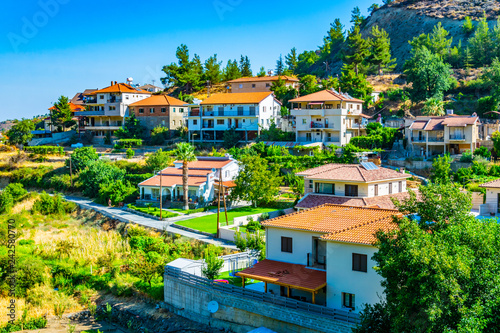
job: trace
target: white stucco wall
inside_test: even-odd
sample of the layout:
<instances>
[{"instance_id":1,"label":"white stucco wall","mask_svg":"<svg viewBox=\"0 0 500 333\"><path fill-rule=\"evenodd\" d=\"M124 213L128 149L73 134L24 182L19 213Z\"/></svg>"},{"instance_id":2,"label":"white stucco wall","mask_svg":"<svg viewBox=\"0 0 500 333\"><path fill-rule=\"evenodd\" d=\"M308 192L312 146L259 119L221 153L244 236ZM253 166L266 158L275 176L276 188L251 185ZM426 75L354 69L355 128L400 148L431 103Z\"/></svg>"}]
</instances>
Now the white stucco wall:
<instances>
[{"instance_id":1,"label":"white stucco wall","mask_svg":"<svg viewBox=\"0 0 500 333\"><path fill-rule=\"evenodd\" d=\"M267 227L266 230L266 259L280 261L304 265L307 265L307 254L313 252L313 237L321 237L323 233L317 233L287 229ZM281 252L281 237L292 237L292 253Z\"/></svg>"}]
</instances>

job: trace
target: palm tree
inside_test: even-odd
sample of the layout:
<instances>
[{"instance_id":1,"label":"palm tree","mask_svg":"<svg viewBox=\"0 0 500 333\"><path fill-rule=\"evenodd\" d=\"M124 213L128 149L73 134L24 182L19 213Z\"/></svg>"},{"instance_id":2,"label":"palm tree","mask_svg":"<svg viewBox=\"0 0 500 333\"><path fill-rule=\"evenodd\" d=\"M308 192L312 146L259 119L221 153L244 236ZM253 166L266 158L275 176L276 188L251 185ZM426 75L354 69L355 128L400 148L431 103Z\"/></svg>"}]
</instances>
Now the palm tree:
<instances>
[{"instance_id":1,"label":"palm tree","mask_svg":"<svg viewBox=\"0 0 500 333\"><path fill-rule=\"evenodd\" d=\"M177 144L176 155L177 160L183 160L183 188L184 206L184 210L189 210L188 191L189 187L188 186L188 163L197 160L193 150L195 150L194 146L186 142L182 142Z\"/></svg>"}]
</instances>

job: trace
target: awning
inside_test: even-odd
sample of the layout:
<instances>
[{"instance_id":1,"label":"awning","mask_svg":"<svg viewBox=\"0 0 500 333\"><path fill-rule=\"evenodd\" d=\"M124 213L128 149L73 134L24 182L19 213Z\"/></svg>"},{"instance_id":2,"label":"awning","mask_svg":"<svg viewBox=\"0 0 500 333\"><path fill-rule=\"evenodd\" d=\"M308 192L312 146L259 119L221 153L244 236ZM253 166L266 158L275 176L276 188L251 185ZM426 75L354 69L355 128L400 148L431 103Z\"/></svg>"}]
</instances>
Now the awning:
<instances>
[{"instance_id":1,"label":"awning","mask_svg":"<svg viewBox=\"0 0 500 333\"><path fill-rule=\"evenodd\" d=\"M306 268L305 265L294 264L266 259L257 263L253 266L235 274L241 277L253 279L273 284L306 291L314 293L326 286L326 272L318 270L310 269Z\"/></svg>"}]
</instances>

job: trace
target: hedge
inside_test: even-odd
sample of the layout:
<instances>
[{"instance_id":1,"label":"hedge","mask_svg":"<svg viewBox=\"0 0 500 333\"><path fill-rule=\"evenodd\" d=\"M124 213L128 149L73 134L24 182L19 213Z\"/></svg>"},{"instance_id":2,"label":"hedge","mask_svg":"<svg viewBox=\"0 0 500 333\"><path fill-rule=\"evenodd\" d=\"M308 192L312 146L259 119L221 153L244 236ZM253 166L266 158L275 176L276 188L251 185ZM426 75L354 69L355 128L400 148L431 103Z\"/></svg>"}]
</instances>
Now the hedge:
<instances>
[{"instance_id":1,"label":"hedge","mask_svg":"<svg viewBox=\"0 0 500 333\"><path fill-rule=\"evenodd\" d=\"M64 151L63 147L53 146L29 146L24 148L26 152L28 152L41 155L64 155Z\"/></svg>"},{"instance_id":2,"label":"hedge","mask_svg":"<svg viewBox=\"0 0 500 333\"><path fill-rule=\"evenodd\" d=\"M121 140L118 140L116 146L115 144L115 149L128 148L142 146L143 139L120 139Z\"/></svg>"}]
</instances>

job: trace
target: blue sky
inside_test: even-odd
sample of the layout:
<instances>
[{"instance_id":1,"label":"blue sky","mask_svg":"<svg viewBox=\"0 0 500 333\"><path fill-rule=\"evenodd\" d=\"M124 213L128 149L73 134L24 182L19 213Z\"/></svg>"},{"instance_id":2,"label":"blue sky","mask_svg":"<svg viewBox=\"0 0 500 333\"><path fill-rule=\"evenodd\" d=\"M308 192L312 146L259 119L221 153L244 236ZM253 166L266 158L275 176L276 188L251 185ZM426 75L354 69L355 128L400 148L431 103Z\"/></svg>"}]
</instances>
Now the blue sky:
<instances>
[{"instance_id":1,"label":"blue sky","mask_svg":"<svg viewBox=\"0 0 500 333\"><path fill-rule=\"evenodd\" d=\"M346 0L328 1L311 0L307 1L291 0L237 0L133 1L26 0L22 1L5 1L0 16L1 28L0 39L0 95L2 99L0 106L0 120L35 116L45 113L61 94L72 98L75 93L88 88L104 88L112 81L124 82L127 77L134 77L134 83L151 83L154 79L159 86L162 66L176 61L175 55L176 47L182 43L188 45L191 55L198 53L203 61L215 52L225 65L228 59L238 59L241 54L249 56L255 73L262 65L267 69L273 69L280 54L286 55L293 46L300 51L311 50L322 44L322 38L335 18L339 18L348 27L352 8L357 4L365 15L373 0L359 0L354 3Z\"/></svg>"}]
</instances>

